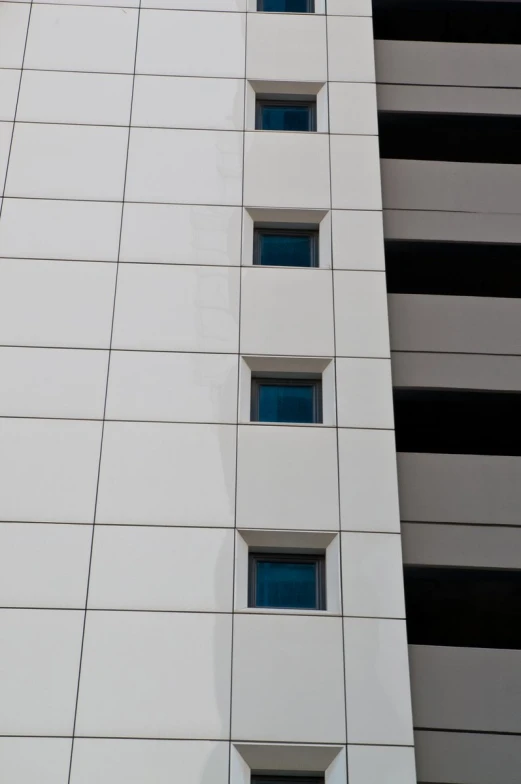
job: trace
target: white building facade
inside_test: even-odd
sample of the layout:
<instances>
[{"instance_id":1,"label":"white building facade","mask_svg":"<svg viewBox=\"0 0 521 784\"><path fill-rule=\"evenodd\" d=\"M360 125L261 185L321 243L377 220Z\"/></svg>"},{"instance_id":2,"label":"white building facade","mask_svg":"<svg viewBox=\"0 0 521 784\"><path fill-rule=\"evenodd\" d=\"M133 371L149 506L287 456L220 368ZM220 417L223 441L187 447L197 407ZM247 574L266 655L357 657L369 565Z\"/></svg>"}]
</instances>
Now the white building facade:
<instances>
[{"instance_id":1,"label":"white building facade","mask_svg":"<svg viewBox=\"0 0 521 784\"><path fill-rule=\"evenodd\" d=\"M343 784L412 784L416 783L403 586L383 239L371 0L322 0L304 13L258 11L256 0L94 0L84 3L0 2L0 172L3 195L0 223L0 441L3 488L0 499L0 781L15 784L247 784L251 781L312 781ZM322 558L322 600L312 609L252 606L252 556L264 553ZM320 399L312 422L259 421L257 394L266 380L311 385ZM312 238L314 267L259 264L259 238L271 234ZM265 130L261 108L307 107L314 120L308 131Z\"/></svg>"}]
</instances>

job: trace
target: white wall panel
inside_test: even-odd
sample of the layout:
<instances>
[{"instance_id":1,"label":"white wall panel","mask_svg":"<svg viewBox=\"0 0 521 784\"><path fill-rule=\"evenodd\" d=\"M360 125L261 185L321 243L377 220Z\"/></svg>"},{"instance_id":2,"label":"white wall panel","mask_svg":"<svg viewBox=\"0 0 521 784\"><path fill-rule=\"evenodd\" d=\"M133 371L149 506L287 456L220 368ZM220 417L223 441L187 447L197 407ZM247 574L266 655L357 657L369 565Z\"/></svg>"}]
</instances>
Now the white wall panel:
<instances>
[{"instance_id":1,"label":"white wall panel","mask_svg":"<svg viewBox=\"0 0 521 784\"><path fill-rule=\"evenodd\" d=\"M92 523L93 517L100 448L101 422L1 418L0 423L0 468L3 479L3 490L0 500L0 519L10 521L26 521Z\"/></svg>"},{"instance_id":2,"label":"white wall panel","mask_svg":"<svg viewBox=\"0 0 521 784\"><path fill-rule=\"evenodd\" d=\"M258 131L246 133L245 142L244 202L247 207L269 207L283 209L324 209L330 206L329 159L329 147L327 135L281 132Z\"/></svg>"},{"instance_id":3,"label":"white wall panel","mask_svg":"<svg viewBox=\"0 0 521 784\"><path fill-rule=\"evenodd\" d=\"M232 607L233 547L233 531L225 530L130 526L98 526L95 532L89 592L89 607L105 609L168 610L230 612Z\"/></svg>"},{"instance_id":4,"label":"white wall panel","mask_svg":"<svg viewBox=\"0 0 521 784\"><path fill-rule=\"evenodd\" d=\"M334 284L336 340L336 350L338 355L348 357L370 357L382 358L390 356L385 274L381 272L351 271L334 271Z\"/></svg>"},{"instance_id":5,"label":"white wall panel","mask_svg":"<svg viewBox=\"0 0 521 784\"><path fill-rule=\"evenodd\" d=\"M134 128L131 133L129 153L126 196L131 201L165 202L169 203L239 205L241 201L242 179L242 134L237 132L152 129Z\"/></svg>"},{"instance_id":6,"label":"white wall panel","mask_svg":"<svg viewBox=\"0 0 521 784\"><path fill-rule=\"evenodd\" d=\"M335 618L242 615L235 618L233 674L232 737L242 740L275 741L318 743L345 743L345 714L343 694L341 619Z\"/></svg>"},{"instance_id":7,"label":"white wall panel","mask_svg":"<svg viewBox=\"0 0 521 784\"><path fill-rule=\"evenodd\" d=\"M72 734L84 612L75 611L2 609L0 613L0 670L3 674L0 684L0 732L4 735L17 735L66 736Z\"/></svg>"},{"instance_id":8,"label":"white wall panel","mask_svg":"<svg viewBox=\"0 0 521 784\"><path fill-rule=\"evenodd\" d=\"M142 8L157 8L187 10L193 11L236 12L245 12L247 8L247 0L143 0L142 4Z\"/></svg>"},{"instance_id":9,"label":"white wall panel","mask_svg":"<svg viewBox=\"0 0 521 784\"><path fill-rule=\"evenodd\" d=\"M396 477L396 455L393 431L352 429L339 430L339 460L341 508L342 516L341 523L343 529L358 531L399 532L398 491Z\"/></svg>"},{"instance_id":10,"label":"white wall panel","mask_svg":"<svg viewBox=\"0 0 521 784\"><path fill-rule=\"evenodd\" d=\"M26 70L23 75L17 112L17 121L48 123L82 123L90 125L128 125L130 117L132 79L131 75L40 71L31 71Z\"/></svg>"},{"instance_id":11,"label":"white wall panel","mask_svg":"<svg viewBox=\"0 0 521 784\"><path fill-rule=\"evenodd\" d=\"M0 189L3 190L6 178L7 168L13 130L13 122L0 122Z\"/></svg>"},{"instance_id":12,"label":"white wall panel","mask_svg":"<svg viewBox=\"0 0 521 784\"><path fill-rule=\"evenodd\" d=\"M156 10L143 10L140 19L140 30L136 68L137 73L222 77L244 77L245 63L245 16L241 14L219 13L201 13L185 11L168 12Z\"/></svg>"},{"instance_id":13,"label":"white wall panel","mask_svg":"<svg viewBox=\"0 0 521 784\"><path fill-rule=\"evenodd\" d=\"M346 662L346 687L347 721L349 732L349 742L358 744L412 745L413 741L406 631L405 621L355 618L346 618L344 622Z\"/></svg>"},{"instance_id":14,"label":"white wall panel","mask_svg":"<svg viewBox=\"0 0 521 784\"><path fill-rule=\"evenodd\" d=\"M393 416L391 363L388 359L339 358L336 363L337 381L338 427L393 429Z\"/></svg>"},{"instance_id":15,"label":"white wall panel","mask_svg":"<svg viewBox=\"0 0 521 784\"><path fill-rule=\"evenodd\" d=\"M327 10L329 16L333 15L360 16L372 16L372 5L371 0L328 0L328 5Z\"/></svg>"},{"instance_id":16,"label":"white wall panel","mask_svg":"<svg viewBox=\"0 0 521 784\"><path fill-rule=\"evenodd\" d=\"M2 21L0 28L0 67L17 69L21 68L22 64L29 17L29 5L22 3L1 2L0 6L0 10Z\"/></svg>"},{"instance_id":17,"label":"white wall panel","mask_svg":"<svg viewBox=\"0 0 521 784\"><path fill-rule=\"evenodd\" d=\"M364 270L381 270L385 269L382 218L381 212L375 211L333 210L332 215L333 239L333 266L337 269Z\"/></svg>"},{"instance_id":18,"label":"white wall panel","mask_svg":"<svg viewBox=\"0 0 521 784\"><path fill-rule=\"evenodd\" d=\"M82 608L85 604L92 532L89 526L75 525L48 525L41 523L0 523L0 600L3 607Z\"/></svg>"},{"instance_id":19,"label":"white wall panel","mask_svg":"<svg viewBox=\"0 0 521 784\"><path fill-rule=\"evenodd\" d=\"M217 352L235 352L238 346L239 330L238 320L239 300L239 270L200 266L124 264L120 266L114 324L113 347L127 349Z\"/></svg>"},{"instance_id":20,"label":"white wall panel","mask_svg":"<svg viewBox=\"0 0 521 784\"><path fill-rule=\"evenodd\" d=\"M88 5L93 6L113 7L132 8L139 8L139 0L113 0L90 0ZM81 0L61 0L34 0L35 3L51 4L78 5L80 6L86 4ZM27 0L14 0L17 2L27 2Z\"/></svg>"},{"instance_id":21,"label":"white wall panel","mask_svg":"<svg viewBox=\"0 0 521 784\"><path fill-rule=\"evenodd\" d=\"M251 14L248 19L247 52L247 78L280 81L290 81L323 82L327 80L326 24L324 17L313 15L295 15Z\"/></svg>"},{"instance_id":22,"label":"white wall panel","mask_svg":"<svg viewBox=\"0 0 521 784\"><path fill-rule=\"evenodd\" d=\"M138 76L135 81L133 102L132 119L133 126L228 130L242 130L244 110L244 81L240 79Z\"/></svg>"},{"instance_id":23,"label":"white wall panel","mask_svg":"<svg viewBox=\"0 0 521 784\"><path fill-rule=\"evenodd\" d=\"M1 259L0 264L0 343L4 345L19 345L60 347L105 348L109 347L116 270L114 265L79 263L58 261Z\"/></svg>"},{"instance_id":24,"label":"white wall panel","mask_svg":"<svg viewBox=\"0 0 521 784\"><path fill-rule=\"evenodd\" d=\"M330 356L334 353L333 312L331 274L328 270L310 269L270 269L259 266L242 270L241 309L241 352L248 354Z\"/></svg>"},{"instance_id":25,"label":"white wall panel","mask_svg":"<svg viewBox=\"0 0 521 784\"><path fill-rule=\"evenodd\" d=\"M378 131L376 93L376 87L373 83L339 82L330 82L329 89L330 130L334 134L354 134L377 135Z\"/></svg>"},{"instance_id":26,"label":"white wall panel","mask_svg":"<svg viewBox=\"0 0 521 784\"><path fill-rule=\"evenodd\" d=\"M10 121L14 119L16 105L21 72L17 69L4 69L0 71L0 120L5 121ZM0 8L0 14L7 5L7 4L3 2ZM4 41L0 41L1 46Z\"/></svg>"},{"instance_id":27,"label":"white wall panel","mask_svg":"<svg viewBox=\"0 0 521 784\"><path fill-rule=\"evenodd\" d=\"M24 66L31 69L77 71L113 73L133 73L138 14L136 9L100 8L89 6L68 6L35 4L31 14L31 21ZM22 11L25 6L16 6Z\"/></svg>"},{"instance_id":28,"label":"white wall panel","mask_svg":"<svg viewBox=\"0 0 521 784\"><path fill-rule=\"evenodd\" d=\"M292 427L253 425L239 427L239 437L237 479L237 524L242 527L263 528L333 530L338 529L338 510L336 435L333 428Z\"/></svg>"},{"instance_id":29,"label":"white wall panel","mask_svg":"<svg viewBox=\"0 0 521 784\"><path fill-rule=\"evenodd\" d=\"M42 349L23 347L0 347L0 376L3 380L0 390L0 410L4 416L83 418L103 418L108 361L108 352L66 349Z\"/></svg>"},{"instance_id":30,"label":"white wall panel","mask_svg":"<svg viewBox=\"0 0 521 784\"><path fill-rule=\"evenodd\" d=\"M168 425L153 423L112 423L105 426L98 504L98 522L126 524L149 524L209 526L229 526L233 524L235 489L235 427L228 425L204 425L186 424Z\"/></svg>"},{"instance_id":31,"label":"white wall panel","mask_svg":"<svg viewBox=\"0 0 521 784\"><path fill-rule=\"evenodd\" d=\"M343 611L346 616L358 616L388 618L405 618L402 553L399 534L360 533L347 532L342 534L342 565Z\"/></svg>"},{"instance_id":32,"label":"white wall panel","mask_svg":"<svg viewBox=\"0 0 521 784\"><path fill-rule=\"evenodd\" d=\"M380 210L382 206L378 141L377 136L355 136L338 135L330 137L331 149L332 206L337 209L374 210Z\"/></svg>"},{"instance_id":33,"label":"white wall panel","mask_svg":"<svg viewBox=\"0 0 521 784\"><path fill-rule=\"evenodd\" d=\"M111 363L107 402L107 418L112 419L184 422L205 422L216 423L235 422L237 415L237 358L233 355L121 351L114 351L111 356Z\"/></svg>"},{"instance_id":34,"label":"white wall panel","mask_svg":"<svg viewBox=\"0 0 521 784\"><path fill-rule=\"evenodd\" d=\"M81 735L149 738L226 738L229 730L231 639L231 617L199 613L141 613L89 612L87 619L77 719L77 732Z\"/></svg>"},{"instance_id":35,"label":"white wall panel","mask_svg":"<svg viewBox=\"0 0 521 784\"><path fill-rule=\"evenodd\" d=\"M0 742L0 757L2 761L2 773L11 784L26 784L35 780L40 784L68 784L68 779L72 739L60 738L1 737Z\"/></svg>"},{"instance_id":36,"label":"white wall panel","mask_svg":"<svg viewBox=\"0 0 521 784\"><path fill-rule=\"evenodd\" d=\"M372 31L372 22L370 18L366 18L351 16L345 18L332 16L328 21L328 42L329 76L330 81L361 82L375 82L375 72Z\"/></svg>"},{"instance_id":37,"label":"white wall panel","mask_svg":"<svg viewBox=\"0 0 521 784\"><path fill-rule=\"evenodd\" d=\"M185 205L139 204L126 203L124 209L121 251L121 261L233 266L240 264L241 244L241 209L236 207Z\"/></svg>"},{"instance_id":38,"label":"white wall panel","mask_svg":"<svg viewBox=\"0 0 521 784\"><path fill-rule=\"evenodd\" d=\"M5 192L6 196L27 197L42 197L62 199L121 200L123 192L128 131L124 128L22 123L17 123L14 134Z\"/></svg>"},{"instance_id":39,"label":"white wall panel","mask_svg":"<svg viewBox=\"0 0 521 784\"><path fill-rule=\"evenodd\" d=\"M95 781L99 784L141 784L146 781L150 784L172 784L173 781L185 784L228 784L228 768L229 744L225 742L189 741L88 739L82 738L75 741L74 753L70 784L91 784ZM62 784L60 781L51 784Z\"/></svg>"},{"instance_id":40,"label":"white wall panel","mask_svg":"<svg viewBox=\"0 0 521 784\"><path fill-rule=\"evenodd\" d=\"M383 780L387 784L416 784L415 757L414 748L352 745L348 746L349 778L350 784L382 784Z\"/></svg>"},{"instance_id":41,"label":"white wall panel","mask_svg":"<svg viewBox=\"0 0 521 784\"><path fill-rule=\"evenodd\" d=\"M6 257L108 261L117 261L120 225L121 221L121 205L117 203L37 199L14 199L4 198L0 223L0 255Z\"/></svg>"}]
</instances>

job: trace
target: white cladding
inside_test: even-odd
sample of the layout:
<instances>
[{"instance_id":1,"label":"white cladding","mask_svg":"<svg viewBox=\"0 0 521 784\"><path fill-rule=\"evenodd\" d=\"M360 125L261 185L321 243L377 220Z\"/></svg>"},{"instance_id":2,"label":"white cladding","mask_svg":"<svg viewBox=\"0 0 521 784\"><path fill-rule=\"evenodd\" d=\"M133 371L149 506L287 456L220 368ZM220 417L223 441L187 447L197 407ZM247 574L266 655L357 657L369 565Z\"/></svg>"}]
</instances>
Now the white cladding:
<instances>
[{"instance_id":1,"label":"white cladding","mask_svg":"<svg viewBox=\"0 0 521 784\"><path fill-rule=\"evenodd\" d=\"M408 784L416 782L406 646L383 245L371 5L369 0L329 0L310 15L258 13L254 0L71 0L60 2L0 2L0 445L0 780L14 784L248 784L251 769L324 771L329 784ZM334 588L328 610L312 612L244 608L247 541L309 543L313 537L328 544L328 585ZM291 365L324 369L324 425L301 426L249 424L249 368ZM266 215L321 225L319 269L252 268L252 221ZM298 93L300 81L318 100L318 133L255 132L252 121L255 92Z\"/></svg>"}]
</instances>

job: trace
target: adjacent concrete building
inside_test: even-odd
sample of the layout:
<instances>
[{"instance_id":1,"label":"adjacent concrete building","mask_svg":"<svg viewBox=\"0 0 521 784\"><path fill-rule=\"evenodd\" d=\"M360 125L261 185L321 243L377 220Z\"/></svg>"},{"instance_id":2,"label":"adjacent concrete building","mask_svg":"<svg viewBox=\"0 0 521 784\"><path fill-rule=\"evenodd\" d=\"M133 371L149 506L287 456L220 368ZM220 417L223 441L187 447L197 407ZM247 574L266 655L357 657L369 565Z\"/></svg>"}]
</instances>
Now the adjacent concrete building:
<instances>
[{"instance_id":1,"label":"adjacent concrete building","mask_svg":"<svg viewBox=\"0 0 521 784\"><path fill-rule=\"evenodd\" d=\"M418 782L467 784L515 784L521 778L521 639L518 631L521 606L520 458L519 427L521 379L520 345L521 177L519 142L521 127L521 4L513 2L374 0L374 20L384 218L401 513Z\"/></svg>"}]
</instances>

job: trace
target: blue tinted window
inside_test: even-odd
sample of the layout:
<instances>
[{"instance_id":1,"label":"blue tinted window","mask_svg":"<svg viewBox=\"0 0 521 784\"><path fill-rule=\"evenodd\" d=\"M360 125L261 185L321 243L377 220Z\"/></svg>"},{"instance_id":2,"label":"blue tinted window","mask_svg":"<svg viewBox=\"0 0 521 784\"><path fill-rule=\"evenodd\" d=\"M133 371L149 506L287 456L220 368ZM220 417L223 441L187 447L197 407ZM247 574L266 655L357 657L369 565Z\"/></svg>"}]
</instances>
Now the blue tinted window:
<instances>
[{"instance_id":1,"label":"blue tinted window","mask_svg":"<svg viewBox=\"0 0 521 784\"><path fill-rule=\"evenodd\" d=\"M266 422L311 423L316 422L316 384L295 385L282 382L278 384L273 382L264 383L259 379L257 388L258 400L258 412L257 421Z\"/></svg>"},{"instance_id":2,"label":"blue tinted window","mask_svg":"<svg viewBox=\"0 0 521 784\"><path fill-rule=\"evenodd\" d=\"M285 234L281 232L270 233L269 231L259 231L257 238L258 248L256 262L264 265L281 266L304 267L316 266L316 235L309 233L291 233Z\"/></svg>"},{"instance_id":3,"label":"blue tinted window","mask_svg":"<svg viewBox=\"0 0 521 784\"><path fill-rule=\"evenodd\" d=\"M259 130L305 132L314 130L313 111L313 106L306 104L300 104L264 103L259 106L259 111L257 121L257 126Z\"/></svg>"},{"instance_id":4,"label":"blue tinted window","mask_svg":"<svg viewBox=\"0 0 521 784\"><path fill-rule=\"evenodd\" d=\"M314 11L314 4L313 0L259 0L259 10L267 12L309 13Z\"/></svg>"},{"instance_id":5,"label":"blue tinted window","mask_svg":"<svg viewBox=\"0 0 521 784\"><path fill-rule=\"evenodd\" d=\"M255 606L260 607L310 609L318 609L317 594L317 562L270 561L257 559L256 563L255 586Z\"/></svg>"}]
</instances>

